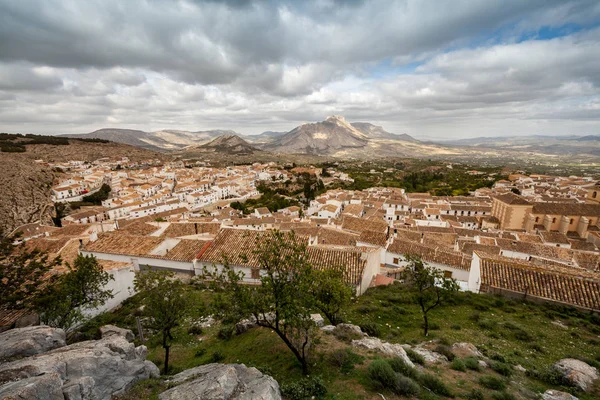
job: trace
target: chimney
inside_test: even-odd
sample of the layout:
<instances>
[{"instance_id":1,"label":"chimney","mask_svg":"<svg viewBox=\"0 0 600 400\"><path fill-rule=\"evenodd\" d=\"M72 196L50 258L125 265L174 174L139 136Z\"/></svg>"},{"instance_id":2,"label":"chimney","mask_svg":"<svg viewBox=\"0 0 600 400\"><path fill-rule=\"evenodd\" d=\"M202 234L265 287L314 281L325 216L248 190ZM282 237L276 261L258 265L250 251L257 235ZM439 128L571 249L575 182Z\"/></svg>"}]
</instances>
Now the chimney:
<instances>
[{"instance_id":1,"label":"chimney","mask_svg":"<svg viewBox=\"0 0 600 400\"><path fill-rule=\"evenodd\" d=\"M98 239L98 235L96 231L95 231L91 233L89 238L90 242L93 242L97 240Z\"/></svg>"}]
</instances>

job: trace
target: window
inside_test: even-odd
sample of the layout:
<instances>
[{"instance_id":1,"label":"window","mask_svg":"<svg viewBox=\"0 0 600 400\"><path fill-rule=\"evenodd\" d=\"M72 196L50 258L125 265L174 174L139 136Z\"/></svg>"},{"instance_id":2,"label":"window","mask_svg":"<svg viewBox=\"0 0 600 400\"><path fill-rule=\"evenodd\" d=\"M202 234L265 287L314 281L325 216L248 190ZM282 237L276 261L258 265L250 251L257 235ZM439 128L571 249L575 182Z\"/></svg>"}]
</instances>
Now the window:
<instances>
[{"instance_id":1,"label":"window","mask_svg":"<svg viewBox=\"0 0 600 400\"><path fill-rule=\"evenodd\" d=\"M260 279L260 270L258 269L251 269L251 278L254 279Z\"/></svg>"},{"instance_id":2,"label":"window","mask_svg":"<svg viewBox=\"0 0 600 400\"><path fill-rule=\"evenodd\" d=\"M552 223L555 223L556 222L556 218L553 218L552 221Z\"/></svg>"},{"instance_id":3,"label":"window","mask_svg":"<svg viewBox=\"0 0 600 400\"><path fill-rule=\"evenodd\" d=\"M570 224L572 225L574 223L574 219L570 219Z\"/></svg>"},{"instance_id":4,"label":"window","mask_svg":"<svg viewBox=\"0 0 600 400\"><path fill-rule=\"evenodd\" d=\"M444 271L444 278L448 279L452 278L452 272L450 271Z\"/></svg>"},{"instance_id":5,"label":"window","mask_svg":"<svg viewBox=\"0 0 600 400\"><path fill-rule=\"evenodd\" d=\"M539 217L536 217L535 220L536 223L540 222L539 221Z\"/></svg>"},{"instance_id":6,"label":"window","mask_svg":"<svg viewBox=\"0 0 600 400\"><path fill-rule=\"evenodd\" d=\"M397 258L393 258L393 263L395 264L399 264L399 259Z\"/></svg>"},{"instance_id":7,"label":"window","mask_svg":"<svg viewBox=\"0 0 600 400\"><path fill-rule=\"evenodd\" d=\"M592 198L596 198L597 196L597 192L595 192L597 191L593 192Z\"/></svg>"}]
</instances>

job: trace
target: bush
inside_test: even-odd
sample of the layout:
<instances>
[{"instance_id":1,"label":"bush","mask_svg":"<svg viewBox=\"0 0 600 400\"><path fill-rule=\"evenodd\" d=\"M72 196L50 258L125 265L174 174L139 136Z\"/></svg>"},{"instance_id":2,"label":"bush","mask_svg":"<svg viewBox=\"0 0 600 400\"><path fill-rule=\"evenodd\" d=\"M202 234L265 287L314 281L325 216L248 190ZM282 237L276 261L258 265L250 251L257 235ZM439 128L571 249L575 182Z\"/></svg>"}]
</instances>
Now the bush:
<instances>
[{"instance_id":1,"label":"bush","mask_svg":"<svg viewBox=\"0 0 600 400\"><path fill-rule=\"evenodd\" d=\"M355 364L361 364L365 358L353 352L350 348L336 350L329 356L329 360L332 365L336 367L343 373L348 373L354 369Z\"/></svg>"},{"instance_id":2,"label":"bush","mask_svg":"<svg viewBox=\"0 0 600 400\"><path fill-rule=\"evenodd\" d=\"M187 331L189 335L201 335L203 332L203 328L198 325L193 325L189 327Z\"/></svg>"},{"instance_id":3,"label":"bush","mask_svg":"<svg viewBox=\"0 0 600 400\"><path fill-rule=\"evenodd\" d=\"M471 356L464 359L464 363L467 369L475 371L480 371L481 369L480 365L479 364L479 360L476 358Z\"/></svg>"},{"instance_id":4,"label":"bush","mask_svg":"<svg viewBox=\"0 0 600 400\"><path fill-rule=\"evenodd\" d=\"M235 325L226 324L221 326L218 332L217 336L219 339L226 340L230 340L233 335L235 331Z\"/></svg>"},{"instance_id":5,"label":"bush","mask_svg":"<svg viewBox=\"0 0 600 400\"><path fill-rule=\"evenodd\" d=\"M197 349L194 356L197 358L204 356L206 353L206 348L202 347L201 347Z\"/></svg>"},{"instance_id":6,"label":"bush","mask_svg":"<svg viewBox=\"0 0 600 400\"><path fill-rule=\"evenodd\" d=\"M419 374L419 381L421 385L430 390L434 393L442 396L451 397L451 393L449 389L442 380L441 380L436 376L427 373Z\"/></svg>"},{"instance_id":7,"label":"bush","mask_svg":"<svg viewBox=\"0 0 600 400\"><path fill-rule=\"evenodd\" d=\"M467 368L465 362L459 358L455 358L452 362L451 364L451 368L454 370L462 372L465 372Z\"/></svg>"},{"instance_id":8,"label":"bush","mask_svg":"<svg viewBox=\"0 0 600 400\"><path fill-rule=\"evenodd\" d=\"M564 377L561 372L560 372L551 366L538 370L534 369L526 371L526 375L533 378L537 379L550 385L557 386L569 386L570 382L566 379Z\"/></svg>"},{"instance_id":9,"label":"bush","mask_svg":"<svg viewBox=\"0 0 600 400\"><path fill-rule=\"evenodd\" d=\"M327 394L327 389L323 381L320 377L307 377L292 383L281 385L281 391L284 397L291 400L302 400L314 398L321 398Z\"/></svg>"},{"instance_id":10,"label":"bush","mask_svg":"<svg viewBox=\"0 0 600 400\"><path fill-rule=\"evenodd\" d=\"M450 361L454 360L456 356L452 352L450 347L446 345L442 344L439 344L434 350L434 351L443 355L447 357L449 361Z\"/></svg>"},{"instance_id":11,"label":"bush","mask_svg":"<svg viewBox=\"0 0 600 400\"><path fill-rule=\"evenodd\" d=\"M500 362L492 362L490 366L491 366L492 370L493 370L500 374L504 376L509 377L513 374L513 369L511 368L513 367L508 364Z\"/></svg>"},{"instance_id":12,"label":"bush","mask_svg":"<svg viewBox=\"0 0 600 400\"><path fill-rule=\"evenodd\" d=\"M498 353L493 353L488 357L492 360L497 361L502 363L506 363L507 362L504 356Z\"/></svg>"},{"instance_id":13,"label":"bush","mask_svg":"<svg viewBox=\"0 0 600 400\"><path fill-rule=\"evenodd\" d=\"M495 400L516 400L516 398L514 395L504 391L500 392L492 393L492 399Z\"/></svg>"},{"instance_id":14,"label":"bush","mask_svg":"<svg viewBox=\"0 0 600 400\"><path fill-rule=\"evenodd\" d=\"M396 372L392 368L389 363L384 360L375 360L368 366L368 374L370 378L376 387L387 389L391 389L393 387L396 380Z\"/></svg>"},{"instance_id":15,"label":"bush","mask_svg":"<svg viewBox=\"0 0 600 400\"><path fill-rule=\"evenodd\" d=\"M451 324L451 329L456 330L460 330L462 329L461 325L457 324L453 324L452 326Z\"/></svg>"},{"instance_id":16,"label":"bush","mask_svg":"<svg viewBox=\"0 0 600 400\"><path fill-rule=\"evenodd\" d=\"M370 336L379 337L381 336L381 329L379 325L373 322L369 321L358 324L362 331L366 333Z\"/></svg>"},{"instance_id":17,"label":"bush","mask_svg":"<svg viewBox=\"0 0 600 400\"><path fill-rule=\"evenodd\" d=\"M408 377L402 375L398 375L395 382L394 386L391 390L396 394L408 397L412 396L416 396L420 392L420 388L418 384L412 379Z\"/></svg>"},{"instance_id":18,"label":"bush","mask_svg":"<svg viewBox=\"0 0 600 400\"><path fill-rule=\"evenodd\" d=\"M484 395L482 391L480 389L474 388L466 396L467 399L470 400L484 400Z\"/></svg>"},{"instance_id":19,"label":"bush","mask_svg":"<svg viewBox=\"0 0 600 400\"><path fill-rule=\"evenodd\" d=\"M407 355L412 362L416 364L423 365L425 364L425 360L423 356L419 354L412 349L408 348L410 349L405 349Z\"/></svg>"},{"instance_id":20,"label":"bush","mask_svg":"<svg viewBox=\"0 0 600 400\"><path fill-rule=\"evenodd\" d=\"M469 320L476 322L480 322L479 321L481 317L480 313L474 313L468 316Z\"/></svg>"},{"instance_id":21,"label":"bush","mask_svg":"<svg viewBox=\"0 0 600 400\"><path fill-rule=\"evenodd\" d=\"M218 363L224 360L225 359L225 355L219 350L215 350L211 355L210 358L210 362L213 363Z\"/></svg>"},{"instance_id":22,"label":"bush","mask_svg":"<svg viewBox=\"0 0 600 400\"><path fill-rule=\"evenodd\" d=\"M504 380L498 377L486 375L479 378L479 384L484 387L488 389L497 390L503 390L506 388L506 384Z\"/></svg>"},{"instance_id":23,"label":"bush","mask_svg":"<svg viewBox=\"0 0 600 400\"><path fill-rule=\"evenodd\" d=\"M403 359L397 357L392 359L388 359L387 361L395 372L399 373L407 377L411 378L416 379L418 375L416 369L408 365Z\"/></svg>"},{"instance_id":24,"label":"bush","mask_svg":"<svg viewBox=\"0 0 600 400\"><path fill-rule=\"evenodd\" d=\"M514 335L516 339L522 341L526 342L530 342L535 339L534 338L532 335L525 331L521 329L515 331Z\"/></svg>"}]
</instances>

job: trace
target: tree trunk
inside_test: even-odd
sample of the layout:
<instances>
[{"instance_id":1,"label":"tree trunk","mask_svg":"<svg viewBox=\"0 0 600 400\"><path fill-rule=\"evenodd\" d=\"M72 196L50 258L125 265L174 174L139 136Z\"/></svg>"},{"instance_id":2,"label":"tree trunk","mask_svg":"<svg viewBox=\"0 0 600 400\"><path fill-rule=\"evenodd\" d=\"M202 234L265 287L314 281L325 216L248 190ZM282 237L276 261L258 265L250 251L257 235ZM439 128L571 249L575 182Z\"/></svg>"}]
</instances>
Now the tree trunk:
<instances>
[{"instance_id":1,"label":"tree trunk","mask_svg":"<svg viewBox=\"0 0 600 400\"><path fill-rule=\"evenodd\" d=\"M165 357L164 368L164 372L165 376L168 372L169 362L169 354L170 346L165 346Z\"/></svg>"},{"instance_id":2,"label":"tree trunk","mask_svg":"<svg viewBox=\"0 0 600 400\"><path fill-rule=\"evenodd\" d=\"M428 320L427 313L423 313L424 319L424 336L428 337L428 331L429 327L428 324Z\"/></svg>"}]
</instances>

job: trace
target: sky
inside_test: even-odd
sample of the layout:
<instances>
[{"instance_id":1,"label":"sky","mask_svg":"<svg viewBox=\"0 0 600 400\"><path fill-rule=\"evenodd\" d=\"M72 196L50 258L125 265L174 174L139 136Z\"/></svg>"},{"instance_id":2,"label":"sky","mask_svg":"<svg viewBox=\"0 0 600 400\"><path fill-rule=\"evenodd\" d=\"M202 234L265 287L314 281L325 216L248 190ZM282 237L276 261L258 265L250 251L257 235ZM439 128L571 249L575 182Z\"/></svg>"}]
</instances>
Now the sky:
<instances>
[{"instance_id":1,"label":"sky","mask_svg":"<svg viewBox=\"0 0 600 400\"><path fill-rule=\"evenodd\" d=\"M320 121L331 115L342 115L350 122L371 122L393 133L406 133L421 139L455 139L484 136L600 134L600 0L414 0L394 1L376 0L228 1L206 0L0 0L0 131L43 134L84 133L103 128L204 130L229 128L244 134L290 130L301 123Z\"/></svg>"}]
</instances>

